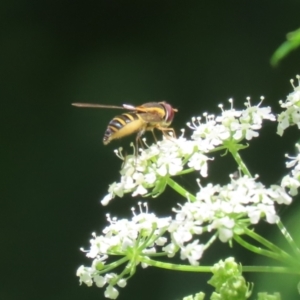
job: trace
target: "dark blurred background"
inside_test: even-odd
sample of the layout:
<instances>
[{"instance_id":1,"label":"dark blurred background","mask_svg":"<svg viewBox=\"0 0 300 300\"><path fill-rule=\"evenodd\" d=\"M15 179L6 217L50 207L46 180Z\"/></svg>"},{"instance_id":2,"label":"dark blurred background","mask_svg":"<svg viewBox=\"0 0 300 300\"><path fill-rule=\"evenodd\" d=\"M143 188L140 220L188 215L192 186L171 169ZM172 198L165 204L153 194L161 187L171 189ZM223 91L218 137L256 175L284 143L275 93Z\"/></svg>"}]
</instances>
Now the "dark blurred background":
<instances>
[{"instance_id":1,"label":"dark blurred background","mask_svg":"<svg viewBox=\"0 0 300 300\"><path fill-rule=\"evenodd\" d=\"M118 179L121 162L112 151L121 145L127 148L134 136L112 143L105 147L101 141L108 122L119 112L107 110L80 109L71 106L71 102L90 102L119 105L124 103L136 105L151 101L166 100L179 110L172 125L178 133L192 116L205 112L218 113L217 105L222 102L228 106L227 98L234 97L236 109L242 108L246 96L251 96L254 105L262 94L266 97L265 105L272 105L279 112L278 101L292 91L288 80L300 72L300 52L294 52L275 69L269 65L270 56L284 40L287 32L297 29L300 25L299 17L300 1L239 1L228 0L202 1L156 0L132 1L106 0L66 1L2 0L0 4L1 44L0 50L1 148L2 174L1 178L0 225L1 247L0 300L103 299L104 289L80 287L75 272L81 264L89 265L90 261L78 250L81 246L88 248L91 231L100 232L104 225L106 212L119 217L131 217L130 209L139 199L115 199L108 207L102 207L99 202L106 193L109 184ZM119 299L179 299L186 295L206 289L207 275L185 274L162 270L138 268L137 273L121 291ZM253 147L243 153L253 174L259 173L264 184L276 182L284 171L283 154L294 149L286 143L288 135L282 139L275 135L276 125L269 125L261 134L261 139L253 142ZM241 262L252 263L252 258L236 247L232 250L219 244L204 256L203 265L210 264L236 251L236 256ZM166 194L154 200L149 199L150 209L163 217L182 199L169 189ZM228 174L235 171L235 166L230 157L212 163L213 181L227 182ZM195 176L181 179L183 185L192 192L196 191ZM273 281L262 288L271 292L278 290Z\"/></svg>"}]
</instances>

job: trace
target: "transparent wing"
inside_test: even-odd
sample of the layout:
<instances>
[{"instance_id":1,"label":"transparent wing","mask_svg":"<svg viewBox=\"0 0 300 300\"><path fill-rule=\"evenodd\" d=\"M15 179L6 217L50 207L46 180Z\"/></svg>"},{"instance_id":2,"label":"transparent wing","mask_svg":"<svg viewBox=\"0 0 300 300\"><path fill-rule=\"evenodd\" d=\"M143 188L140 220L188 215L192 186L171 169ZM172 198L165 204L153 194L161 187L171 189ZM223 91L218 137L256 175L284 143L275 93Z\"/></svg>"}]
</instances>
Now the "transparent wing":
<instances>
[{"instance_id":1,"label":"transparent wing","mask_svg":"<svg viewBox=\"0 0 300 300\"><path fill-rule=\"evenodd\" d=\"M147 112L145 113L141 113L139 114L142 119L146 122L149 123L153 123L157 122L158 123L162 121L161 117L157 114L151 113L147 113Z\"/></svg>"},{"instance_id":2,"label":"transparent wing","mask_svg":"<svg viewBox=\"0 0 300 300\"><path fill-rule=\"evenodd\" d=\"M121 106L107 105L100 104L86 103L72 103L72 105L78 107L95 108L103 108L114 109L118 109L135 110L134 106L128 105Z\"/></svg>"},{"instance_id":3,"label":"transparent wing","mask_svg":"<svg viewBox=\"0 0 300 300\"><path fill-rule=\"evenodd\" d=\"M154 108L150 106L149 107L145 106L135 106L127 104L123 104L123 106L107 105L100 104L86 103L72 103L73 106L87 108L97 108L116 109L120 109L134 111L138 112L147 113L155 115L158 115L158 110L155 106ZM148 118L150 116L145 116L145 118ZM158 118L160 117L158 116L157 116Z\"/></svg>"}]
</instances>

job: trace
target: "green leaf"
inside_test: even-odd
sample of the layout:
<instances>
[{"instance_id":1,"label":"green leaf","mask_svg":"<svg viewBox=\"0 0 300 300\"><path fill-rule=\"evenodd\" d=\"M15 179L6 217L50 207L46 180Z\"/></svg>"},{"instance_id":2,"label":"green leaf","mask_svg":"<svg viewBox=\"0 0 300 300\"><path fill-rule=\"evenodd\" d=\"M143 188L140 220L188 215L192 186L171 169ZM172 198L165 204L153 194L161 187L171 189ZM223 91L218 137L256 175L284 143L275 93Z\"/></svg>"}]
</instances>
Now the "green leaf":
<instances>
[{"instance_id":1,"label":"green leaf","mask_svg":"<svg viewBox=\"0 0 300 300\"><path fill-rule=\"evenodd\" d=\"M284 43L280 45L274 53L271 58L271 65L276 66L278 65L280 61L284 58L292 51L296 49L300 46L300 29L298 29L294 31L287 34L287 39Z\"/></svg>"}]
</instances>

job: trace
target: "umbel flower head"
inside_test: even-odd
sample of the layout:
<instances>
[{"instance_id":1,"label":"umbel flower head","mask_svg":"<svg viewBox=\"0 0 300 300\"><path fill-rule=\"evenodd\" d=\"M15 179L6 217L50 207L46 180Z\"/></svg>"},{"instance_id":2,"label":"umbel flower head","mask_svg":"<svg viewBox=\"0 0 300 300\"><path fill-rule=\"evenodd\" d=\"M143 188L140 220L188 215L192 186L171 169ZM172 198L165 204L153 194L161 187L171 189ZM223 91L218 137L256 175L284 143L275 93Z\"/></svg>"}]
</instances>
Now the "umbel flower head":
<instances>
[{"instance_id":1,"label":"umbel flower head","mask_svg":"<svg viewBox=\"0 0 300 300\"><path fill-rule=\"evenodd\" d=\"M249 225L258 223L261 218L272 224L276 222L278 218L274 207L275 203L290 203L290 197L283 197L284 191L281 187L266 188L254 179L247 176L236 179L232 176L229 185L222 186L209 184L200 188L195 201L189 201L173 210L174 214L172 217L160 217L143 209L140 203L140 213L136 214L133 209L133 216L131 220L106 217L109 223L100 236L94 233L90 243L90 249L85 251L87 257L93 259L91 267L80 266L76 275L80 277L80 282L90 286L94 283L99 287L107 286L105 293L106 297L114 299L119 295L115 285L121 287L125 286L128 279L133 276L139 264L143 267L152 266L158 266L163 263L152 260L160 256L174 257L178 252L180 258L195 267L199 266L200 261L205 251L210 247L217 238L223 242L230 242L236 235L240 235ZM120 274L110 273L112 269L126 263L126 266ZM207 232L211 234L209 242L202 235ZM120 257L117 261L110 262L112 257Z\"/></svg>"},{"instance_id":2,"label":"umbel flower head","mask_svg":"<svg viewBox=\"0 0 300 300\"><path fill-rule=\"evenodd\" d=\"M118 154L119 158L124 159L124 165L121 171L121 178L119 182L115 182L109 186L108 193L101 202L103 205L107 205L110 200L117 196L121 197L126 193L132 193L132 196L144 196L150 194L155 197L162 193L167 183L168 178L180 174L183 170L185 164L186 164L185 160L189 161L189 157L193 155L195 144L190 141L188 141L183 137L176 139L166 139L141 150L138 156L134 155L124 158L119 150ZM198 155L197 159L195 158L187 163L195 165L202 176L207 176L207 161L210 159L205 155Z\"/></svg>"},{"instance_id":3,"label":"umbel flower head","mask_svg":"<svg viewBox=\"0 0 300 300\"><path fill-rule=\"evenodd\" d=\"M77 274L80 278L80 282L90 286L94 283L99 287L107 286L105 292L106 297L112 299L116 299L119 293L115 286L124 287L127 281L135 272L136 266L141 263L143 267L147 267L147 261L152 256L157 256L157 249L161 249L166 242L166 238L163 236L170 225L171 217L163 218L159 218L152 213L148 213L147 206L144 212L141 203L139 203L140 209L140 213L136 214L134 209L132 220L112 218L107 214L107 220L110 224L101 232L104 234L97 236L94 232L90 241L90 249L86 251L86 256L93 259L91 267L86 267L82 266L77 269ZM126 262L126 266L121 274L111 273L110 271ZM108 264L109 257L119 257L121 258Z\"/></svg>"},{"instance_id":4,"label":"umbel flower head","mask_svg":"<svg viewBox=\"0 0 300 300\"><path fill-rule=\"evenodd\" d=\"M129 193L134 197L159 196L168 185L181 196L181 203L174 206L167 217L161 217L149 211L147 205L139 203L139 212L132 211L132 218L126 219L113 218L107 215L108 224L100 234L93 233L89 249L83 250L92 261L91 267L82 266L76 271L81 283L91 286L106 287L105 297L116 300L120 289L125 286L129 278L134 275L139 266L144 268L151 266L184 271L202 271L201 260L206 251L218 240L224 243L235 241L243 245L242 235L254 236L253 226L261 220L270 224L277 224L281 222L274 206L280 204L290 204L300 185L300 156L290 157L286 167L291 168L290 174L284 177L280 185L265 186L259 179L258 175L253 177L239 154L240 150L248 147L247 143L258 136L264 120L276 121L270 107L262 107L262 100L257 106L252 106L248 97L243 110L233 109L233 101L230 100L231 107L226 111L220 104L221 113L217 116L204 113L202 117L194 117L187 125L192 131L191 138L186 137L184 131L178 139L170 136L150 146L144 141L145 149L138 149L139 153L124 157L121 150L115 152L123 162L120 180L110 185L108 193L101 202L105 206L113 199ZM223 154L231 154L238 166L239 176L230 175L228 184L219 185L207 180L209 172L209 162L217 160L213 156L218 150ZM193 192L188 191L174 180L178 175L184 175L195 171L197 184ZM288 109L297 105L299 88L294 86L295 94L289 96L284 108ZM238 278L241 288L239 293L248 293L250 289L245 283L240 275L240 268L235 264L237 272L233 278ZM170 260L176 255L186 264L177 265L156 260L162 256ZM220 287L227 295L231 293L236 281ZM268 249L267 256L279 259L282 252L271 253ZM291 126L296 118L278 116L282 120L288 119ZM225 270L227 265L232 265L232 261L226 261ZM117 268L119 273L113 272Z\"/></svg>"},{"instance_id":5,"label":"umbel flower head","mask_svg":"<svg viewBox=\"0 0 300 300\"><path fill-rule=\"evenodd\" d=\"M212 267L213 277L207 282L216 288L216 292L213 293L212 299L224 299L236 300L245 299L249 298L252 292L253 285L245 283L247 282L242 275L242 271L240 266L235 262L233 257L229 257L224 261L220 261Z\"/></svg>"},{"instance_id":6,"label":"umbel flower head","mask_svg":"<svg viewBox=\"0 0 300 300\"><path fill-rule=\"evenodd\" d=\"M250 102L250 98L247 98L246 109L238 111L233 108L233 102L230 98L231 108L225 111L221 105L221 113L219 116L209 115L204 112L204 119L196 117L187 126L193 130L191 139L187 139L182 135L177 139L170 137L150 146L146 145L147 149L140 149L139 155L128 156L124 158L122 155L121 150L116 152L118 157L124 161L124 165L121 171L121 177L119 182L115 182L111 184L106 195L101 202L103 205L107 205L115 196L122 197L126 193L131 193L133 197L138 196L149 196L156 197L162 193L167 185L170 184L169 178L194 171L198 171L200 176L207 177L208 173L208 161L213 159L208 155L219 150L234 151L244 148L246 146L239 144L244 140L248 141L255 137L258 137L258 131L261 127L264 119L268 120L275 121L275 118L271 111L270 107L260 107L261 103L256 106L251 106Z\"/></svg>"}]
</instances>

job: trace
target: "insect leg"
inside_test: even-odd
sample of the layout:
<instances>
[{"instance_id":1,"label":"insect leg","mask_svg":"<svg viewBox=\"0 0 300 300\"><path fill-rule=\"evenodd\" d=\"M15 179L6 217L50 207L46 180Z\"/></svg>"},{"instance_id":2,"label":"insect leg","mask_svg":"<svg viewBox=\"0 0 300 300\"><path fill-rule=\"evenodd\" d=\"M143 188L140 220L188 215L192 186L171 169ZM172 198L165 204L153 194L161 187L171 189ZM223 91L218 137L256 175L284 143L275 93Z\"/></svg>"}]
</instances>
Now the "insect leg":
<instances>
[{"instance_id":1,"label":"insect leg","mask_svg":"<svg viewBox=\"0 0 300 300\"><path fill-rule=\"evenodd\" d=\"M156 144L158 143L156 142L158 142L154 132L154 129L151 130L151 131Z\"/></svg>"},{"instance_id":2,"label":"insect leg","mask_svg":"<svg viewBox=\"0 0 300 300\"><path fill-rule=\"evenodd\" d=\"M168 133L167 135L168 132L172 132L172 136L173 138L177 139L175 131L173 128L157 127L158 130L162 131L163 135L167 138L170 138L171 137Z\"/></svg>"},{"instance_id":3,"label":"insect leg","mask_svg":"<svg viewBox=\"0 0 300 300\"><path fill-rule=\"evenodd\" d=\"M141 136L143 135L144 131L145 130L142 130L138 132L136 137L136 141L135 145L136 149L135 153L136 155L136 160L137 158L137 157L139 153L138 143L140 143L141 146L144 150L144 146L141 140Z\"/></svg>"}]
</instances>

